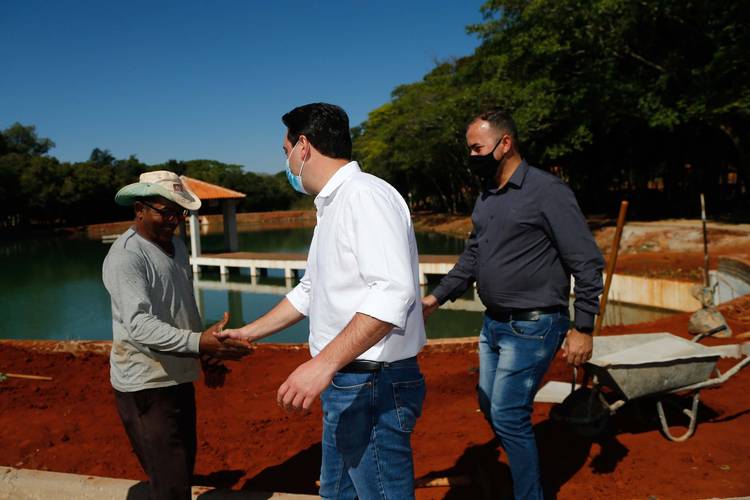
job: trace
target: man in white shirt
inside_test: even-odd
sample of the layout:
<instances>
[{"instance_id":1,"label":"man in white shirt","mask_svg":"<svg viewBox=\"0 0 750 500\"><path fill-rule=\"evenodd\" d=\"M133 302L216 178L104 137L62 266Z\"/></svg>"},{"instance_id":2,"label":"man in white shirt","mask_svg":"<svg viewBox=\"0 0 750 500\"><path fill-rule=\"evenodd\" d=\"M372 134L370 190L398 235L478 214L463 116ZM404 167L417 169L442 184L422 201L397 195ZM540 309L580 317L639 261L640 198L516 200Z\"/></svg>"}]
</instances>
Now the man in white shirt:
<instances>
[{"instance_id":1,"label":"man in white shirt","mask_svg":"<svg viewBox=\"0 0 750 500\"><path fill-rule=\"evenodd\" d=\"M408 207L398 192L386 182L362 171L352 159L348 117L341 107L317 102L293 109L281 119L288 129L282 146L287 156L287 176L291 185L300 192L316 196L317 224L310 247L305 275L297 286L268 313L242 328L215 334L219 337L255 341L286 328L309 316L311 360L299 366L278 389L277 402L288 411L307 411L316 397L321 397L324 415L320 496L324 498L351 499L389 498L400 499L414 498L412 450L409 436L421 411L426 388L415 357L425 343L424 325L419 301L418 252Z\"/></svg>"}]
</instances>

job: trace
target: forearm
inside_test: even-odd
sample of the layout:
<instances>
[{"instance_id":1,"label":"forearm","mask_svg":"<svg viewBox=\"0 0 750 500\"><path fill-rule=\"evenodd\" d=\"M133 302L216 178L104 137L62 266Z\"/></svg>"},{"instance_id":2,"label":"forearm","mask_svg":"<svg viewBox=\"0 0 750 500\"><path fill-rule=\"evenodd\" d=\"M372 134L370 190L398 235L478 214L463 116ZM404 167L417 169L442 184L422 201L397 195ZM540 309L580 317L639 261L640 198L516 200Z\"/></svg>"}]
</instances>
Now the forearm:
<instances>
[{"instance_id":1,"label":"forearm","mask_svg":"<svg viewBox=\"0 0 750 500\"><path fill-rule=\"evenodd\" d=\"M143 313L135 315L129 323L128 330L129 336L135 341L152 349L164 352L171 352L197 354L199 350L200 332L194 332L174 327L149 314Z\"/></svg>"},{"instance_id":2,"label":"forearm","mask_svg":"<svg viewBox=\"0 0 750 500\"><path fill-rule=\"evenodd\" d=\"M253 322L248 324L241 328L244 334L249 335L248 340L253 341L262 339L301 321L305 316L292 306L291 302L285 297L273 308L265 314Z\"/></svg>"},{"instance_id":3,"label":"forearm","mask_svg":"<svg viewBox=\"0 0 750 500\"><path fill-rule=\"evenodd\" d=\"M329 343L316 357L316 361L327 366L330 372L334 373L376 344L393 329L394 325L361 313L357 313L336 338Z\"/></svg>"},{"instance_id":4,"label":"forearm","mask_svg":"<svg viewBox=\"0 0 750 500\"><path fill-rule=\"evenodd\" d=\"M464 294L475 280L475 268L477 260L477 248L475 235L471 235L469 243L454 267L449 273L442 278L439 284L431 293L441 305L448 300L455 300Z\"/></svg>"}]
</instances>

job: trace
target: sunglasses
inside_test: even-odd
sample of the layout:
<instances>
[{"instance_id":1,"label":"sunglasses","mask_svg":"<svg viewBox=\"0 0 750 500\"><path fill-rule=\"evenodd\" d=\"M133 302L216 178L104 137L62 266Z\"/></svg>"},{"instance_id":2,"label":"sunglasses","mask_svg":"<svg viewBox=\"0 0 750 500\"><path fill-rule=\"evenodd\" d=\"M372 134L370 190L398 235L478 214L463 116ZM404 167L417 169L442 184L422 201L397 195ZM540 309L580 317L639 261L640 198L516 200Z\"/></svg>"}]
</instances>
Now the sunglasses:
<instances>
[{"instance_id":1,"label":"sunglasses","mask_svg":"<svg viewBox=\"0 0 750 500\"><path fill-rule=\"evenodd\" d=\"M187 216L189 212L187 209L180 210L160 209L153 206L145 201L141 201L142 204L148 207L157 212L166 220L178 219L183 218Z\"/></svg>"}]
</instances>

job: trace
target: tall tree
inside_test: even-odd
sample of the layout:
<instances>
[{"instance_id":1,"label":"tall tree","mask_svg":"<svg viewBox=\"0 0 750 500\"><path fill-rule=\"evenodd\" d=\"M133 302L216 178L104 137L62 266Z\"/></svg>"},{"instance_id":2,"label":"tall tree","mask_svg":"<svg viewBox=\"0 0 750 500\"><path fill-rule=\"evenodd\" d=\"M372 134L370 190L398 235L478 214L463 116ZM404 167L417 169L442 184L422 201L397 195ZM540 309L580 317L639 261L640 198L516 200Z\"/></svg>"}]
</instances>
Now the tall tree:
<instances>
[{"instance_id":1,"label":"tall tree","mask_svg":"<svg viewBox=\"0 0 750 500\"><path fill-rule=\"evenodd\" d=\"M35 156L43 155L56 146L51 139L38 137L35 126L31 125L25 126L17 122L2 131L3 141L2 146L4 150L2 154L11 153L16 153Z\"/></svg>"},{"instance_id":2,"label":"tall tree","mask_svg":"<svg viewBox=\"0 0 750 500\"><path fill-rule=\"evenodd\" d=\"M354 132L356 153L366 166L397 182L409 178L409 192L417 196L416 204L451 210L463 205L450 197L474 189L477 184L465 168L462 138L465 121L486 108L500 106L512 111L519 125L523 151L536 165L561 171L588 204L600 210L612 196L594 196L603 191L627 191L633 196L649 195L647 187L658 179L670 185L659 195L674 203L692 195L686 186L712 186L718 197L719 169L739 167L741 182L750 182L750 21L750 11L742 2L665 0L654 2L632 0L490 0L483 5L484 21L467 29L480 38L480 45L469 57L441 63L421 81L395 89L391 102L377 109Z\"/></svg>"}]
</instances>

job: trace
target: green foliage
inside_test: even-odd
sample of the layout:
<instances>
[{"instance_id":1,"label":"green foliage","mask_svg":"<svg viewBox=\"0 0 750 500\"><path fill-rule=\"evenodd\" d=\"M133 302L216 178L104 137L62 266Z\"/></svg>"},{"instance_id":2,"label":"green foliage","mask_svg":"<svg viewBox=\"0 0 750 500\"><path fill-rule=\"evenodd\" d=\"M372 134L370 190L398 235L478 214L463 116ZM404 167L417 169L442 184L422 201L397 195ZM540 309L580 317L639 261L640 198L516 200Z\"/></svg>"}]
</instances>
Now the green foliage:
<instances>
[{"instance_id":1,"label":"green foliage","mask_svg":"<svg viewBox=\"0 0 750 500\"><path fill-rule=\"evenodd\" d=\"M90 157L88 161L91 163L99 165L111 165L115 161L115 157L111 154L109 150L105 149L103 150L96 147L91 153Z\"/></svg>"},{"instance_id":2,"label":"green foliage","mask_svg":"<svg viewBox=\"0 0 750 500\"><path fill-rule=\"evenodd\" d=\"M239 191L247 195L239 207L240 211L280 210L289 208L298 198L286 181L284 173L269 175L245 172L240 165L226 164L212 160L171 161L156 165L146 165L132 155L126 159L115 159L107 149L94 148L87 162L63 163L52 157L42 156L54 143L48 139L38 139L34 127L15 124L0 134L0 145L11 144L11 152L6 148L0 156L0 228L36 225L77 225L122 220L132 217L132 210L115 205L113 198L118 189L137 180L143 172L164 169ZM207 205L201 209L203 213L220 212L220 207Z\"/></svg>"},{"instance_id":3,"label":"green foliage","mask_svg":"<svg viewBox=\"0 0 750 500\"><path fill-rule=\"evenodd\" d=\"M608 208L608 199L615 203L617 196L601 196L607 190L632 197L644 191L648 182L659 176L667 185L662 194L666 202L678 203L694 194L692 190L708 186L709 194L723 201L739 194L741 184L750 181L750 12L742 2L665 0L656 2L618 0L490 0L482 8L484 22L466 28L482 42L472 55L438 65L420 81L395 88L390 102L371 112L367 120L354 130L355 154L367 169L393 182L417 207L466 212L477 190L476 181L466 167L463 133L468 119L489 108L505 107L517 120L523 153L535 166L560 169L587 205L598 210ZM738 168L741 179L732 193L719 186L720 169ZM691 180L684 177L686 163L694 168Z\"/></svg>"},{"instance_id":4,"label":"green foliage","mask_svg":"<svg viewBox=\"0 0 750 500\"><path fill-rule=\"evenodd\" d=\"M55 147L55 143L49 139L45 138L38 138L35 125L25 126L16 122L2 132L2 139L0 142L0 154L16 153L20 154L37 156L46 154L51 149Z\"/></svg>"}]
</instances>

